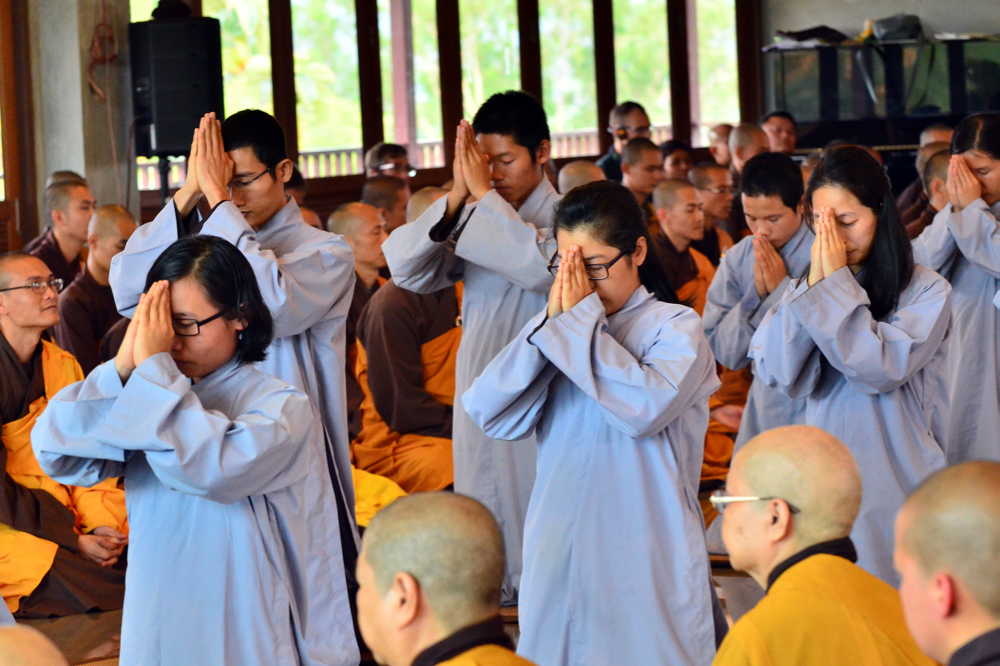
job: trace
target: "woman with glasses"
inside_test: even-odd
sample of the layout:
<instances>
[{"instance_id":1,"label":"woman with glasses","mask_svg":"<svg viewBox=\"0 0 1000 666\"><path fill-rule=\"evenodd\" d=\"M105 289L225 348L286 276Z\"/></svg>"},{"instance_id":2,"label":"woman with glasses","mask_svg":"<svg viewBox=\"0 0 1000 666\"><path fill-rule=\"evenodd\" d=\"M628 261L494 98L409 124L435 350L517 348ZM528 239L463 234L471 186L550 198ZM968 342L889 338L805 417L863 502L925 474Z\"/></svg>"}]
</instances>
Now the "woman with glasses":
<instances>
[{"instance_id":1,"label":"woman with glasses","mask_svg":"<svg viewBox=\"0 0 1000 666\"><path fill-rule=\"evenodd\" d=\"M116 359L100 365L87 379L58 392L34 430L34 447L42 467L55 478L88 486L110 476L125 475L131 534L121 647L123 664L344 664L358 661L350 605L336 594L343 586L337 511L320 421L306 393L253 367L265 357L273 334L272 320L247 258L229 242L209 235L178 240L156 259L146 279L146 287Z\"/></svg>"},{"instance_id":2,"label":"woman with glasses","mask_svg":"<svg viewBox=\"0 0 1000 666\"><path fill-rule=\"evenodd\" d=\"M793 398L805 398L805 423L826 430L848 445L862 472L863 499L852 537L857 546L859 566L895 587L900 582L892 564L894 516L913 487L945 464L943 449L947 404L943 404L947 345L951 316L951 288L945 279L924 266L914 264L911 245L899 217L888 178L880 165L864 148L845 146L828 150L811 175L805 194L806 213L816 233L806 276L792 280L776 305L768 311L750 342L748 355L754 360L755 378Z\"/></svg>"},{"instance_id":3,"label":"woman with glasses","mask_svg":"<svg viewBox=\"0 0 1000 666\"><path fill-rule=\"evenodd\" d=\"M518 653L539 664L710 663L716 646L712 591L697 490L708 417L708 396L719 386L714 362L695 311L681 305L658 263L650 255L650 242L639 204L625 187L604 180L573 189L556 208L554 228L559 249L550 266L556 277L547 305L492 362L461 399L472 418L492 438L517 441L535 432L538 443L537 475L528 510L524 539L524 568L519 603L522 630Z\"/></svg>"}]
</instances>

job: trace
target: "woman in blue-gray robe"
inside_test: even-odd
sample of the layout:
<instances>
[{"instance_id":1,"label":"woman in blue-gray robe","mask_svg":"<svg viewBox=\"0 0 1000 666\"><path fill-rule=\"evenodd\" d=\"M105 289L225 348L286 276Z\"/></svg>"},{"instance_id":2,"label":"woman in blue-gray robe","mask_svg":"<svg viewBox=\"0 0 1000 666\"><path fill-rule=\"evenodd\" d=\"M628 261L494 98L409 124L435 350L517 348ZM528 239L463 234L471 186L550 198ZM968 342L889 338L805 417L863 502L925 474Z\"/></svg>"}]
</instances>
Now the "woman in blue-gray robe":
<instances>
[{"instance_id":1,"label":"woman in blue-gray robe","mask_svg":"<svg viewBox=\"0 0 1000 666\"><path fill-rule=\"evenodd\" d=\"M597 182L572 190L557 208L555 223L560 251L558 274L547 308L532 319L486 369L461 399L471 418L492 438L515 441L535 434L538 444L537 473L525 524L524 565L519 610L522 623L518 653L539 664L708 664L714 655L716 640L709 570L697 490L708 418L708 398L719 386L713 358L695 311L679 305L657 261L644 261L649 245L641 210L629 191L612 182Z\"/></svg>"},{"instance_id":2,"label":"woman in blue-gray robe","mask_svg":"<svg viewBox=\"0 0 1000 666\"><path fill-rule=\"evenodd\" d=\"M248 262L236 248L220 238L201 236L180 240L158 257L147 279L147 288L116 359L99 366L86 380L63 389L53 398L31 434L39 464L51 477L86 487L108 477L125 476L130 535L120 661L124 666L194 664L271 665L275 664L356 665L358 657L349 602L346 597L335 500L319 417L306 395L294 386L254 369L271 341L272 323Z\"/></svg>"},{"instance_id":3,"label":"woman in blue-gray robe","mask_svg":"<svg viewBox=\"0 0 1000 666\"><path fill-rule=\"evenodd\" d=\"M829 151L810 177L805 199L815 214L816 235L808 277L792 281L780 301L764 318L750 344L756 377L794 397L807 399L806 423L824 429L841 439L851 450L862 472L863 494L861 508L851 536L857 547L860 566L893 586L899 583L892 562L894 517L909 492L927 476L945 465L942 442L948 407L941 401L950 321L950 286L940 275L915 263L882 167L864 149L848 146Z\"/></svg>"}]
</instances>

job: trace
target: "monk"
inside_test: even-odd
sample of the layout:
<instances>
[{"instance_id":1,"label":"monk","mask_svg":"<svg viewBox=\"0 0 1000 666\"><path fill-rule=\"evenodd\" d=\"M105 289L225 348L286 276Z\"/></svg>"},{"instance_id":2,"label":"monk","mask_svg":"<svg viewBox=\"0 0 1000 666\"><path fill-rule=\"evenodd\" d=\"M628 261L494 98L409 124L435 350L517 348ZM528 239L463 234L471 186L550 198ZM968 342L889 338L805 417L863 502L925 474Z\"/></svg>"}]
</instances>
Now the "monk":
<instances>
[{"instance_id":1,"label":"monk","mask_svg":"<svg viewBox=\"0 0 1000 666\"><path fill-rule=\"evenodd\" d=\"M305 223L317 229L323 229L322 223L318 214L311 209L303 206L308 192L308 185L297 165L293 165L292 175L289 180L284 186L285 193L293 199L299 207L299 210Z\"/></svg>"},{"instance_id":2,"label":"monk","mask_svg":"<svg viewBox=\"0 0 1000 666\"><path fill-rule=\"evenodd\" d=\"M915 203L905 210L901 209L901 220L906 228L908 236L912 240L918 237L922 231L932 223L934 218L950 201L947 189L948 175L948 167L950 163L950 144L941 142L929 144L918 151L918 169L921 185L921 196Z\"/></svg>"},{"instance_id":3,"label":"monk","mask_svg":"<svg viewBox=\"0 0 1000 666\"><path fill-rule=\"evenodd\" d=\"M795 152L797 140L797 123L792 115L786 111L779 111L769 112L761 121L761 127L766 134L769 142L769 152L776 152L791 155Z\"/></svg>"},{"instance_id":4,"label":"monk","mask_svg":"<svg viewBox=\"0 0 1000 666\"><path fill-rule=\"evenodd\" d=\"M411 192L406 182L394 176L381 175L371 177L366 181L362 188L361 202L375 207L380 213L385 221L386 232L391 234L395 229L406 223L406 211Z\"/></svg>"},{"instance_id":5,"label":"monk","mask_svg":"<svg viewBox=\"0 0 1000 666\"><path fill-rule=\"evenodd\" d=\"M651 135L651 123L645 109L635 101L626 101L615 106L610 112L608 132L612 134L613 140L608 152L599 159L596 164L602 169L607 179L621 183L623 178L622 159L624 147L631 141L637 138L649 139Z\"/></svg>"},{"instance_id":6,"label":"monk","mask_svg":"<svg viewBox=\"0 0 1000 666\"><path fill-rule=\"evenodd\" d=\"M54 339L61 348L75 356L85 374L89 374L100 362L100 347L103 337L121 317L117 310L110 285L109 274L113 257L124 249L128 240L137 228L135 220L127 210L115 204L108 204L97 209L90 221L87 240L89 250L84 269L60 295L59 302L60 323L53 329Z\"/></svg>"},{"instance_id":7,"label":"monk","mask_svg":"<svg viewBox=\"0 0 1000 666\"><path fill-rule=\"evenodd\" d=\"M777 666L841 664L881 664L891 666L931 666L907 631L897 591L856 565L857 555L850 535L861 504L862 484L858 467L846 446L824 430L802 425L777 428L758 435L736 454L724 488L711 499L723 512L722 534L734 569L747 572L766 592L766 596L734 625L723 642L713 663L717 666Z\"/></svg>"},{"instance_id":8,"label":"monk","mask_svg":"<svg viewBox=\"0 0 1000 666\"><path fill-rule=\"evenodd\" d=\"M414 192L407 204L406 211L406 219L407 223L413 222L419 218L432 204L441 198L447 196L448 190L441 187L428 186Z\"/></svg>"},{"instance_id":9,"label":"monk","mask_svg":"<svg viewBox=\"0 0 1000 666\"><path fill-rule=\"evenodd\" d=\"M933 661L950 666L990 666L1000 663L1000 561L996 558L1000 547L1000 463L971 460L935 473L911 494L898 514L895 528L896 542L894 560L901 577L900 595L907 624L918 645Z\"/></svg>"},{"instance_id":10,"label":"monk","mask_svg":"<svg viewBox=\"0 0 1000 666\"><path fill-rule=\"evenodd\" d=\"M703 239L692 242L692 247L707 257L714 267L718 267L722 256L734 245L734 239L721 227L729 218L733 208L734 192L732 175L727 168L713 163L698 164L689 171L688 180L695 186L698 198L703 207L705 233Z\"/></svg>"},{"instance_id":11,"label":"monk","mask_svg":"<svg viewBox=\"0 0 1000 666\"><path fill-rule=\"evenodd\" d=\"M734 203L730 217L723 228L736 241L750 233L747 227L739 194L740 180L744 165L755 156L769 151L769 139L765 132L759 127L753 124L741 123L733 129L730 135L729 144L731 159L730 169L736 189Z\"/></svg>"},{"instance_id":12,"label":"monk","mask_svg":"<svg viewBox=\"0 0 1000 666\"><path fill-rule=\"evenodd\" d=\"M558 189L561 194L565 194L574 188L588 183L608 179L602 170L596 163L586 160L576 160L565 165L559 170L558 179Z\"/></svg>"},{"instance_id":13,"label":"monk","mask_svg":"<svg viewBox=\"0 0 1000 666\"><path fill-rule=\"evenodd\" d=\"M360 631L378 663L394 666L531 666L531 662L516 656L500 615L500 589L504 574L504 543L498 523L484 506L468 497L450 493L423 493L401 499L376 516L366 532L357 570L359 584L358 601Z\"/></svg>"},{"instance_id":14,"label":"monk","mask_svg":"<svg viewBox=\"0 0 1000 666\"><path fill-rule=\"evenodd\" d=\"M733 128L732 124L722 123L711 128L709 135L709 150L716 164L728 168L731 162L731 155L729 149L729 138Z\"/></svg>"},{"instance_id":15,"label":"monk","mask_svg":"<svg viewBox=\"0 0 1000 666\"><path fill-rule=\"evenodd\" d=\"M83 263L82 252L87 241L89 222L96 208L96 200L85 181L69 179L56 182L46 188L44 196L45 215L51 220L51 226L39 237L27 244L24 250L43 260L56 277L62 279L68 286L80 271Z\"/></svg>"},{"instance_id":16,"label":"monk","mask_svg":"<svg viewBox=\"0 0 1000 666\"><path fill-rule=\"evenodd\" d=\"M658 183L664 180L664 158L658 147L650 139L638 138L631 141L625 147L622 154L622 183L636 198L646 217L651 236L655 233L657 226L656 215L652 202L652 194Z\"/></svg>"},{"instance_id":17,"label":"monk","mask_svg":"<svg viewBox=\"0 0 1000 666\"><path fill-rule=\"evenodd\" d=\"M109 479L90 489L58 484L41 471L31 447L31 429L49 401L60 389L85 378L77 361L68 353L41 339L42 332L58 323L58 280L40 259L18 251L0 255L0 398L3 445L0 452L5 473L0 496L0 591L9 610L19 617L48 617L122 608L124 597L124 551L128 533L124 496L115 479Z\"/></svg>"},{"instance_id":18,"label":"monk","mask_svg":"<svg viewBox=\"0 0 1000 666\"><path fill-rule=\"evenodd\" d=\"M902 191L897 199L897 206L902 213L917 203L926 203L922 179L922 167L928 157L933 154L935 150L928 152L923 150L932 144L939 143L950 146L955 130L951 127L942 123L936 123L929 126L922 131L919 138L919 149L917 153L917 178Z\"/></svg>"}]
</instances>

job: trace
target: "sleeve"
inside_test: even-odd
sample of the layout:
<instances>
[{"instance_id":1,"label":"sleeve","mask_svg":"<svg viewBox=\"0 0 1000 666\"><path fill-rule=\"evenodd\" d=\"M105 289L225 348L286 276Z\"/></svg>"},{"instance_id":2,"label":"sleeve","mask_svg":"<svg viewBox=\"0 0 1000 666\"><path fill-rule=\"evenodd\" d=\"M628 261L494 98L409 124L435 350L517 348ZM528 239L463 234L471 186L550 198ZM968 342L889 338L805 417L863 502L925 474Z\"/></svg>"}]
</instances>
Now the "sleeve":
<instances>
[{"instance_id":1,"label":"sleeve","mask_svg":"<svg viewBox=\"0 0 1000 666\"><path fill-rule=\"evenodd\" d=\"M935 216L933 220L912 243L915 262L942 274L947 274L950 270L958 249L955 239L950 231L948 222L952 214L952 208L950 202Z\"/></svg>"},{"instance_id":2,"label":"sleeve","mask_svg":"<svg viewBox=\"0 0 1000 666\"><path fill-rule=\"evenodd\" d=\"M810 395L818 384L821 368L821 354L814 341L804 330L801 324L789 311L789 302L808 288L806 279L798 279L790 282L777 306L768 310L753 336L748 354L753 360L754 375L770 387L776 387L791 398L799 399Z\"/></svg>"},{"instance_id":3,"label":"sleeve","mask_svg":"<svg viewBox=\"0 0 1000 666\"><path fill-rule=\"evenodd\" d=\"M116 255L112 260L109 278L119 313L131 318L144 287L147 274L157 258L166 248L181 237L182 225L179 221L178 212L172 200L160 211L153 221L139 226L129 239L124 250Z\"/></svg>"},{"instance_id":4,"label":"sleeve","mask_svg":"<svg viewBox=\"0 0 1000 666\"><path fill-rule=\"evenodd\" d=\"M81 302L67 293L66 297L60 298L58 306L60 321L54 328L53 332L56 344L64 350L72 354L76 358L84 373L88 373L100 364L98 352L100 341L93 328L93 320Z\"/></svg>"},{"instance_id":5,"label":"sleeve","mask_svg":"<svg viewBox=\"0 0 1000 666\"><path fill-rule=\"evenodd\" d=\"M451 438L452 408L437 401L425 390L421 343L422 333L417 309L413 307L394 307L390 310L382 302L372 302L366 310L359 331L359 342L364 347L368 362L368 382L376 411L393 431L402 434L415 434Z\"/></svg>"},{"instance_id":6,"label":"sleeve","mask_svg":"<svg viewBox=\"0 0 1000 666\"><path fill-rule=\"evenodd\" d=\"M447 197L442 197L428 208L417 220L397 228L381 246L394 281L399 287L418 293L430 293L453 285L462 279L464 272L464 262L455 254L455 240L450 236L441 242L432 239L432 233L442 221L447 207ZM460 220L474 210L475 206L468 206L458 213Z\"/></svg>"},{"instance_id":7,"label":"sleeve","mask_svg":"<svg viewBox=\"0 0 1000 666\"><path fill-rule=\"evenodd\" d=\"M509 441L523 439L531 435L539 423L548 395L549 386L558 371L528 339L547 318L547 312L542 312L530 320L514 340L505 347L485 369L461 398L466 411L475 423L491 438Z\"/></svg>"},{"instance_id":8,"label":"sleeve","mask_svg":"<svg viewBox=\"0 0 1000 666\"><path fill-rule=\"evenodd\" d=\"M948 331L951 315L950 286L944 279L937 279L923 287L910 304L902 305L885 321L874 321L869 308L870 302L865 291L857 282L848 267L844 267L789 302L788 309L834 368L843 373L850 385L860 392L870 395L889 392L906 383L934 357Z\"/></svg>"},{"instance_id":9,"label":"sleeve","mask_svg":"<svg viewBox=\"0 0 1000 666\"><path fill-rule=\"evenodd\" d=\"M126 386L110 391L99 383L112 384L117 377L112 361L105 364L87 380L62 390L49 404L36 426L44 435L34 447L45 472L60 472L58 457L76 457L123 461L130 451L141 450L157 478L169 488L225 504L284 488L304 477L307 472L306 442L314 422L309 399L291 386L259 396L244 413L232 419L219 412L205 408L167 353L155 354L135 369Z\"/></svg>"},{"instance_id":10,"label":"sleeve","mask_svg":"<svg viewBox=\"0 0 1000 666\"><path fill-rule=\"evenodd\" d=\"M550 259L556 248L550 237L537 227L521 219L518 213L494 190L490 190L475 207L464 226L459 229L455 251L458 257L503 275L510 282L526 290L547 295L554 280L547 267Z\"/></svg>"},{"instance_id":11,"label":"sleeve","mask_svg":"<svg viewBox=\"0 0 1000 666\"><path fill-rule=\"evenodd\" d=\"M958 248L968 261L995 279L1000 279L1000 226L983 199L978 199L958 213L951 212L947 217L947 226Z\"/></svg>"},{"instance_id":12,"label":"sleeve","mask_svg":"<svg viewBox=\"0 0 1000 666\"><path fill-rule=\"evenodd\" d=\"M686 308L675 311L668 319L650 323L637 322L634 326L645 325L651 327L643 353L638 359L608 333L605 309L595 292L569 310L546 322L532 337L531 341L548 360L597 403L609 425L634 438L645 438L663 430L695 402L704 400L721 385L715 373L715 361L701 331L701 319L693 310Z\"/></svg>"},{"instance_id":13,"label":"sleeve","mask_svg":"<svg viewBox=\"0 0 1000 666\"><path fill-rule=\"evenodd\" d=\"M352 299L355 278L353 253L343 237L316 231L292 251L277 257L273 251L262 248L256 239L256 234L233 203L226 201L216 207L202 225L201 234L217 236L229 241L241 251L251 265L263 298L272 314L275 339L301 334L326 317L339 301Z\"/></svg>"},{"instance_id":14,"label":"sleeve","mask_svg":"<svg viewBox=\"0 0 1000 666\"><path fill-rule=\"evenodd\" d=\"M69 486L70 494L81 531L86 534L99 527L105 526L112 527L120 531L125 531L126 527L125 491L118 487L116 478L108 478L89 488L78 486Z\"/></svg>"},{"instance_id":15,"label":"sleeve","mask_svg":"<svg viewBox=\"0 0 1000 666\"><path fill-rule=\"evenodd\" d=\"M75 520L74 514L51 494L41 489L29 489L16 483L12 477L5 471L0 494L0 523L12 528L55 543L75 553L78 549L78 536L74 528ZM0 468L6 470L7 450L5 446L0 446Z\"/></svg>"}]
</instances>

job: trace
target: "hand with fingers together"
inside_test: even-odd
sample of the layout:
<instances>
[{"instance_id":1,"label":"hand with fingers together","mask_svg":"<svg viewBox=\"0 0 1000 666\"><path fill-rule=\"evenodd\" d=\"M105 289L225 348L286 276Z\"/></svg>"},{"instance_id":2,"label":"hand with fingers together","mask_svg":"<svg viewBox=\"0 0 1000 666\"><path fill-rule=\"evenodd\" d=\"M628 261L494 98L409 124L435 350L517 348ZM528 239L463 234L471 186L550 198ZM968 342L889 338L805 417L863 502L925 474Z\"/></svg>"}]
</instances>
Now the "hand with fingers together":
<instances>
[{"instance_id":1,"label":"hand with fingers together","mask_svg":"<svg viewBox=\"0 0 1000 666\"><path fill-rule=\"evenodd\" d=\"M203 193L198 177L199 147L199 129L195 128L190 151L186 165L185 181L181 187L174 195L175 206L182 217L186 217L202 197Z\"/></svg>"},{"instance_id":2,"label":"hand with fingers together","mask_svg":"<svg viewBox=\"0 0 1000 666\"><path fill-rule=\"evenodd\" d=\"M811 264L808 283L810 287L847 265L846 247L836 228L836 220L833 210L828 207L823 207L820 211L815 223L816 236L812 248Z\"/></svg>"},{"instance_id":3,"label":"hand with fingers together","mask_svg":"<svg viewBox=\"0 0 1000 666\"><path fill-rule=\"evenodd\" d=\"M562 276L566 262L562 261L559 265L557 274L550 291L547 312L549 318L553 318L562 312Z\"/></svg>"},{"instance_id":4,"label":"hand with fingers together","mask_svg":"<svg viewBox=\"0 0 1000 666\"><path fill-rule=\"evenodd\" d=\"M168 281L162 280L153 284L146 295L146 306L140 313L137 308L136 316L138 326L135 337L133 352L134 362L136 367L142 364L146 359L155 354L170 351L174 340L174 333L170 301L170 285Z\"/></svg>"},{"instance_id":5,"label":"hand with fingers together","mask_svg":"<svg viewBox=\"0 0 1000 666\"><path fill-rule=\"evenodd\" d=\"M966 207L978 199L982 197L982 188L981 184L971 171L963 158L959 155L952 155L948 170L948 178L946 189L954 212L960 212Z\"/></svg>"},{"instance_id":6,"label":"hand with fingers together","mask_svg":"<svg viewBox=\"0 0 1000 666\"><path fill-rule=\"evenodd\" d=\"M148 305L148 294L140 294L140 300L127 327L125 335L115 358L115 367L124 386L136 366L134 355L134 343L139 326L140 314Z\"/></svg>"},{"instance_id":7,"label":"hand with fingers together","mask_svg":"<svg viewBox=\"0 0 1000 666\"><path fill-rule=\"evenodd\" d=\"M229 185L233 178L234 164L225 151L221 130L221 123L212 112L204 116L197 131L198 149L198 182L212 209L222 201L229 199Z\"/></svg>"},{"instance_id":8,"label":"hand with fingers together","mask_svg":"<svg viewBox=\"0 0 1000 666\"><path fill-rule=\"evenodd\" d=\"M459 136L461 140L457 145L456 160L461 162L461 168L465 182L472 196L480 201L492 188L492 175L488 158L482 151L476 140L473 127L464 119L458 129Z\"/></svg>"},{"instance_id":9,"label":"hand with fingers together","mask_svg":"<svg viewBox=\"0 0 1000 666\"><path fill-rule=\"evenodd\" d=\"M563 258L559 271L561 283L560 292L562 312L568 312L578 303L595 291L587 275L582 256L581 248L577 245L572 245L568 249Z\"/></svg>"},{"instance_id":10,"label":"hand with fingers together","mask_svg":"<svg viewBox=\"0 0 1000 666\"><path fill-rule=\"evenodd\" d=\"M787 269L781 257L768 239L755 235L753 241L755 262L754 267L754 276L756 289L759 297L764 298L778 288L787 275Z\"/></svg>"}]
</instances>

